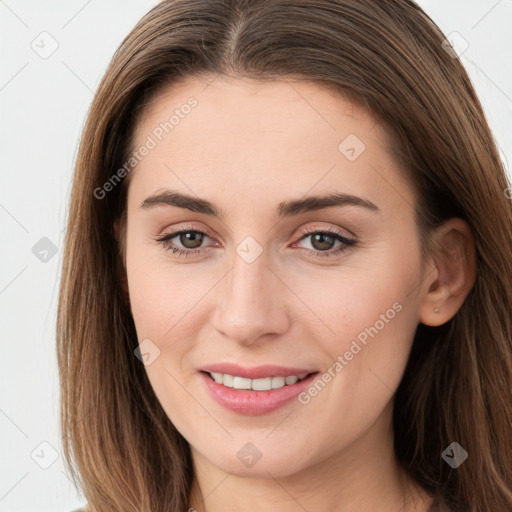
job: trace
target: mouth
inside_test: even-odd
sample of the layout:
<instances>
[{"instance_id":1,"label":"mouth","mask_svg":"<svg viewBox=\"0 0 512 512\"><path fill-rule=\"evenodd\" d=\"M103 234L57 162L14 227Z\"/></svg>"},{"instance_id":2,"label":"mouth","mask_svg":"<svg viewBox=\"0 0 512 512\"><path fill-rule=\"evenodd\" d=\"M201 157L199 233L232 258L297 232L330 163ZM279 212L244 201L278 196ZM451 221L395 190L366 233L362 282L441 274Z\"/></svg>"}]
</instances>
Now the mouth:
<instances>
[{"instance_id":1,"label":"mouth","mask_svg":"<svg viewBox=\"0 0 512 512\"><path fill-rule=\"evenodd\" d=\"M296 368L288 368L268 365L252 368L245 368L235 364L227 364L214 365L201 369L199 374L211 399L224 408L234 413L251 416L266 414L292 403L294 399L315 382L320 372Z\"/></svg>"}]
</instances>

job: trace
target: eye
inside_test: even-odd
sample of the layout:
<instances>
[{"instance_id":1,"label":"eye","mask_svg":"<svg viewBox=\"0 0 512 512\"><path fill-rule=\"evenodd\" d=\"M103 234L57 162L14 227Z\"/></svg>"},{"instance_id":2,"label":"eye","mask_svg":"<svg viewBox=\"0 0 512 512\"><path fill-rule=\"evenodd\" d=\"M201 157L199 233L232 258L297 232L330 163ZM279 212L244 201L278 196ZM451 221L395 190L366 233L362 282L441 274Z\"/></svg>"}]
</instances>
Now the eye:
<instances>
[{"instance_id":1,"label":"eye","mask_svg":"<svg viewBox=\"0 0 512 512\"><path fill-rule=\"evenodd\" d=\"M202 252L206 249L200 247L205 237L209 238L207 233L201 230L186 226L181 229L156 238L156 241L162 244L166 250L169 250L181 256L187 256L190 254L196 254ZM176 242L172 242L173 239L177 239ZM180 247L177 243L183 245Z\"/></svg>"},{"instance_id":2,"label":"eye","mask_svg":"<svg viewBox=\"0 0 512 512\"><path fill-rule=\"evenodd\" d=\"M301 241L309 238L312 249L307 248L306 251L316 257L324 258L337 255L351 247L355 246L357 242L355 239L347 237L343 232L331 228L327 229L309 228L300 232L304 235L299 241ZM335 248L334 247L335 242L339 242L339 246Z\"/></svg>"}]
</instances>

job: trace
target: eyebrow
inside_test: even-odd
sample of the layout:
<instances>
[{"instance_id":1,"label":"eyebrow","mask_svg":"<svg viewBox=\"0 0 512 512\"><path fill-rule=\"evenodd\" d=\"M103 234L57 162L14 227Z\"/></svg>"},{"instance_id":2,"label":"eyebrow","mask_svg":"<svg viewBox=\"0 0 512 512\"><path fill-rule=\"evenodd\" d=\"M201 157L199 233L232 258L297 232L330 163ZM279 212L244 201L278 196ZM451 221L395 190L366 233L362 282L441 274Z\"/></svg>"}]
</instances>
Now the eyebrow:
<instances>
[{"instance_id":1,"label":"eyebrow","mask_svg":"<svg viewBox=\"0 0 512 512\"><path fill-rule=\"evenodd\" d=\"M346 193L333 193L328 195L316 196L311 196L304 198L282 202L277 206L277 214L279 218L289 217L307 212L319 210L332 207L355 206L362 207L372 211L380 213L380 209L372 202L366 199ZM206 200L179 192L170 190L166 190L146 198L141 204L141 208L146 209L158 206L171 206L186 209L199 213L220 218L225 217L225 211L216 207L214 204Z\"/></svg>"}]
</instances>

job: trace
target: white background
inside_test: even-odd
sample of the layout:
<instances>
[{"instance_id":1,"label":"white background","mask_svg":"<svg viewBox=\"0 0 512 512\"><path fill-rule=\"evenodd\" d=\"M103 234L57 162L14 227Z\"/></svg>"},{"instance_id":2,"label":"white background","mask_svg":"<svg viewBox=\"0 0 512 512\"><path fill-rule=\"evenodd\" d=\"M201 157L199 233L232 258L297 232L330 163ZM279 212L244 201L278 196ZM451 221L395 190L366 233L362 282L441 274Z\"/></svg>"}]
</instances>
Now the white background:
<instances>
[{"instance_id":1,"label":"white background","mask_svg":"<svg viewBox=\"0 0 512 512\"><path fill-rule=\"evenodd\" d=\"M0 360L0 512L30 511L68 512L84 503L65 475L60 449L58 417L59 395L55 348L55 319L63 235L72 170L83 123L95 90L116 48L136 23L156 2L145 0L128 2L120 0L24 1L0 0L0 35L2 46L0 69L0 130L1 152L0 223L1 235L0 288L1 355ZM470 45L461 57L482 101L506 166L512 157L512 69L510 58L512 43L512 0L420 0L420 4L447 35L456 30ZM58 49L47 59L41 58L30 46L46 30L58 43ZM45 262L39 260L31 250L44 236L50 240L57 252ZM45 470L37 464L52 462L52 453L57 459Z\"/></svg>"}]
</instances>

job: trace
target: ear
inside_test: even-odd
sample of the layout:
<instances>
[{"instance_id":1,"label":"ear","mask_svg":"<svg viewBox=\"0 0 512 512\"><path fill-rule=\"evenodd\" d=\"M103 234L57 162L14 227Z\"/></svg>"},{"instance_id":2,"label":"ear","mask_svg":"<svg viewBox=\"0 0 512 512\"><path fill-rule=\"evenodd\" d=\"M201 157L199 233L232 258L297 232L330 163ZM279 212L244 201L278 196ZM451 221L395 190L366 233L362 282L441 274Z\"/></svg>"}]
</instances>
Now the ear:
<instances>
[{"instance_id":1,"label":"ear","mask_svg":"<svg viewBox=\"0 0 512 512\"><path fill-rule=\"evenodd\" d=\"M120 223L120 219L118 217L113 224L113 228L114 236L117 242L118 248L118 258L117 273L125 301L125 302L129 309L131 308L125 261L126 261L125 255L123 254L126 249L125 238L122 232L125 228L125 225L122 230Z\"/></svg>"},{"instance_id":2,"label":"ear","mask_svg":"<svg viewBox=\"0 0 512 512\"><path fill-rule=\"evenodd\" d=\"M451 218L434 231L434 244L436 251L430 257L429 267L434 266L434 271L429 273L424 285L424 289L419 312L419 322L429 326L439 326L450 320L460 308L471 289L476 279L476 260L473 235L469 226L465 221L459 218Z\"/></svg>"}]
</instances>

